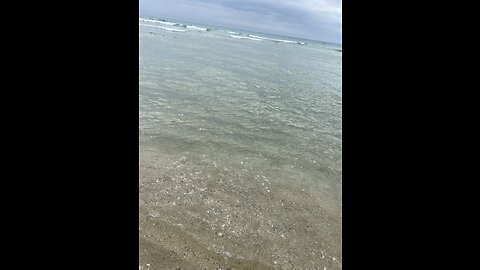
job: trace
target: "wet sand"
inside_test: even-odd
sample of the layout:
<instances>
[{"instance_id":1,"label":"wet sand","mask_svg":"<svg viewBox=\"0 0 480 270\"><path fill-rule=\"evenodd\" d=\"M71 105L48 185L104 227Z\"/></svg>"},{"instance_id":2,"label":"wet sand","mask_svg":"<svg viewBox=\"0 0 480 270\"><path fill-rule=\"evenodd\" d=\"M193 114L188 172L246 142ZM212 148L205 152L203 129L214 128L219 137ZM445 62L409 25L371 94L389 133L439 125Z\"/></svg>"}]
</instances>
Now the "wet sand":
<instances>
[{"instance_id":1,"label":"wet sand","mask_svg":"<svg viewBox=\"0 0 480 270\"><path fill-rule=\"evenodd\" d=\"M165 153L154 147L142 145L140 153L140 179L139 183L140 201L140 222L139 226L140 256L140 269L341 269L341 222L340 205L328 206L319 188L312 187L307 189L300 185L296 187L261 175L258 170L243 170L223 164L219 161L215 162L198 160L184 153L180 154Z\"/></svg>"}]
</instances>

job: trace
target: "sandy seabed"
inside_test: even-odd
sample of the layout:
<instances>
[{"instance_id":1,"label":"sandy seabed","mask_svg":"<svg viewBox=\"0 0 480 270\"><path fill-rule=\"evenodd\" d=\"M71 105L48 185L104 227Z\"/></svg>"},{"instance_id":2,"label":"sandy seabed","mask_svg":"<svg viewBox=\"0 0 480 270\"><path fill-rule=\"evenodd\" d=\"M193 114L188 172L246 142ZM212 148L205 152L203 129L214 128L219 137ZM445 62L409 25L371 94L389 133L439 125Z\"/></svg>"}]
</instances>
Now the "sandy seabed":
<instances>
[{"instance_id":1,"label":"sandy seabed","mask_svg":"<svg viewBox=\"0 0 480 270\"><path fill-rule=\"evenodd\" d=\"M139 269L319 269L341 269L341 204L323 199L324 190L306 184L293 186L262 175L259 171L246 166L242 169L226 166L220 162L202 161L183 154L174 155L163 153L157 149L143 146L140 151L139 202L139 250L140 262Z\"/></svg>"}]
</instances>

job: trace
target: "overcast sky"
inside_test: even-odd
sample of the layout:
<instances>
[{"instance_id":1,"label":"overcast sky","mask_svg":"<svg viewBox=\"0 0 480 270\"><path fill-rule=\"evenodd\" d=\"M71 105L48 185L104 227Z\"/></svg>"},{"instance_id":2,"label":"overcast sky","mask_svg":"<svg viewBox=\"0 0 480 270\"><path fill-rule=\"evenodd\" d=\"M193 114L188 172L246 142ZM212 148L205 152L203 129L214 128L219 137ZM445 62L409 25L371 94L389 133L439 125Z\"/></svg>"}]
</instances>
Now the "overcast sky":
<instances>
[{"instance_id":1,"label":"overcast sky","mask_svg":"<svg viewBox=\"0 0 480 270\"><path fill-rule=\"evenodd\" d=\"M337 43L341 43L342 29L342 7L341 0L140 0L140 15L160 18L175 19L195 23L200 23L276 34Z\"/></svg>"}]
</instances>

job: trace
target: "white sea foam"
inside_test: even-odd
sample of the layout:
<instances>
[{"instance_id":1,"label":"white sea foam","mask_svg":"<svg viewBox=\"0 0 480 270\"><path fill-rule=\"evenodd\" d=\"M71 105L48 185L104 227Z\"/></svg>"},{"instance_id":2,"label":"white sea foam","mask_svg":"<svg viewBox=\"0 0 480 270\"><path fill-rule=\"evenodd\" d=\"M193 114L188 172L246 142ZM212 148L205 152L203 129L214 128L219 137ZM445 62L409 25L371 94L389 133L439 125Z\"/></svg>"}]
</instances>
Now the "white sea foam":
<instances>
[{"instance_id":1,"label":"white sea foam","mask_svg":"<svg viewBox=\"0 0 480 270\"><path fill-rule=\"evenodd\" d=\"M174 28L165 27L153 25L143 24L140 23L141 26L152 27L152 28L156 28L169 31L176 32L185 32L185 30L182 30Z\"/></svg>"},{"instance_id":2,"label":"white sea foam","mask_svg":"<svg viewBox=\"0 0 480 270\"><path fill-rule=\"evenodd\" d=\"M290 43L294 43L304 45L306 44L303 42L301 42L289 40L276 39L264 37L253 35L247 35L250 37L260 39L272 41L277 42Z\"/></svg>"},{"instance_id":3,"label":"white sea foam","mask_svg":"<svg viewBox=\"0 0 480 270\"><path fill-rule=\"evenodd\" d=\"M139 18L140 21L154 23L162 24L172 26L186 27L187 26L179 23L170 22L166 21L156 20L147 19Z\"/></svg>"},{"instance_id":4,"label":"white sea foam","mask_svg":"<svg viewBox=\"0 0 480 270\"><path fill-rule=\"evenodd\" d=\"M139 18L139 20L146 22L150 22L162 24L173 26L178 24L177 23L162 21L147 19Z\"/></svg>"},{"instance_id":5,"label":"white sea foam","mask_svg":"<svg viewBox=\"0 0 480 270\"><path fill-rule=\"evenodd\" d=\"M260 36L251 35L248 35L248 36L261 39L268 39Z\"/></svg>"},{"instance_id":6,"label":"white sea foam","mask_svg":"<svg viewBox=\"0 0 480 270\"><path fill-rule=\"evenodd\" d=\"M230 35L230 37L235 38L242 39L246 39L258 41L260 41L263 39L254 38L250 37L238 36L234 35Z\"/></svg>"},{"instance_id":7,"label":"white sea foam","mask_svg":"<svg viewBox=\"0 0 480 270\"><path fill-rule=\"evenodd\" d=\"M200 31L207 31L207 28L203 28L192 25L187 25L186 28Z\"/></svg>"}]
</instances>

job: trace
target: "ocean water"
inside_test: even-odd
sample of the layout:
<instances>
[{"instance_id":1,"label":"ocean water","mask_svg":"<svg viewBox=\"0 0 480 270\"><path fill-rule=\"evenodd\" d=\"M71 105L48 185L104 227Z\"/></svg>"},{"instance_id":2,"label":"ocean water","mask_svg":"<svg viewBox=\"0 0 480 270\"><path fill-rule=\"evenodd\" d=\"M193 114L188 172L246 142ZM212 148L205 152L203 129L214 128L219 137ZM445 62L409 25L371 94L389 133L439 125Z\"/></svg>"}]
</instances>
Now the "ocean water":
<instances>
[{"instance_id":1,"label":"ocean water","mask_svg":"<svg viewBox=\"0 0 480 270\"><path fill-rule=\"evenodd\" d=\"M139 134L140 154L140 269L227 269L341 269L342 133L342 54L340 45L260 33L148 18L140 18L139 86L140 90Z\"/></svg>"}]
</instances>

